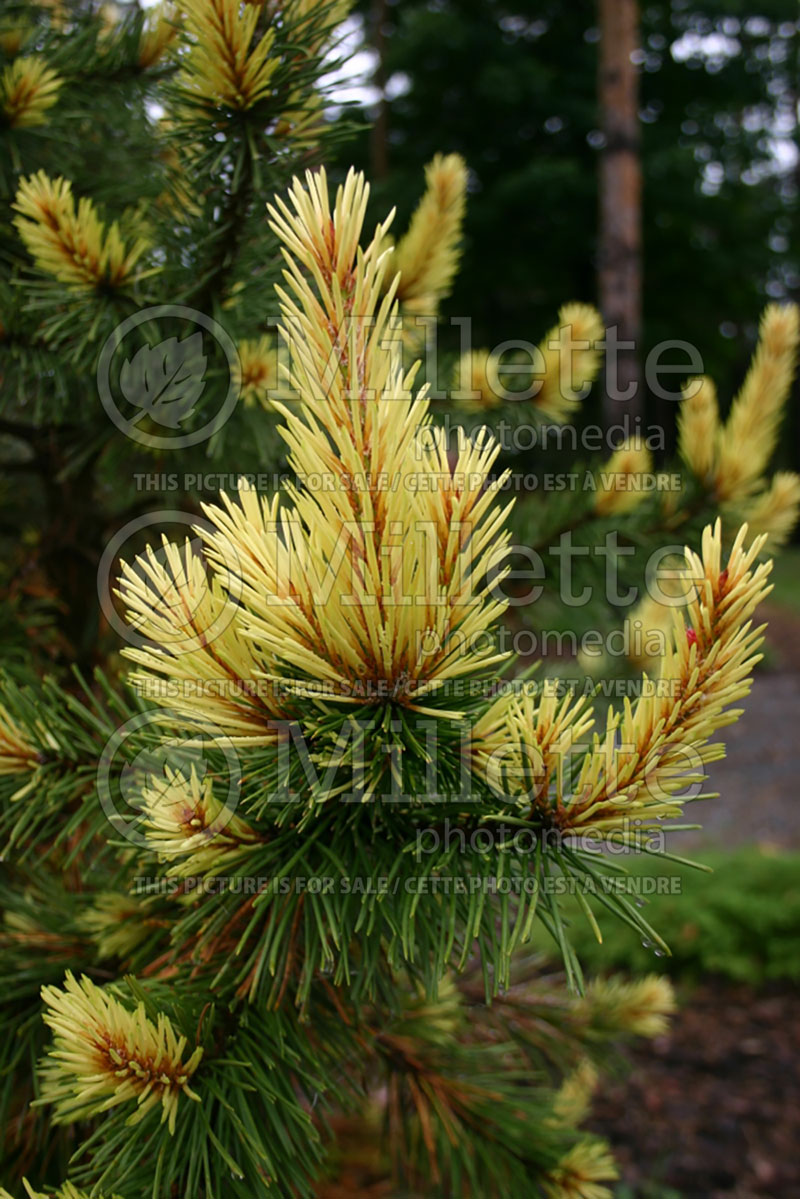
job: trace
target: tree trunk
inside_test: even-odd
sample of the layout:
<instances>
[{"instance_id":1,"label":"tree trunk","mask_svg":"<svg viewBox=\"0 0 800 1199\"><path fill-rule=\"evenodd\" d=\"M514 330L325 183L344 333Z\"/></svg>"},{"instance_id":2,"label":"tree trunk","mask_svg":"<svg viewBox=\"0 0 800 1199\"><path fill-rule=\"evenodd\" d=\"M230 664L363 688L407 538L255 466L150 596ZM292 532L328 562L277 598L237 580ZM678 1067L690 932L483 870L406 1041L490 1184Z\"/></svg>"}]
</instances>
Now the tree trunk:
<instances>
[{"instance_id":1,"label":"tree trunk","mask_svg":"<svg viewBox=\"0 0 800 1199\"><path fill-rule=\"evenodd\" d=\"M603 413L606 427L626 417L630 423L643 409L640 363L642 265L641 260L641 201L640 124L638 114L638 70L632 56L639 47L638 0L599 0L600 50L598 90L602 129L606 139L600 159L599 200L598 284L600 308L609 329L606 388ZM613 331L621 344L615 352Z\"/></svg>"}]
</instances>

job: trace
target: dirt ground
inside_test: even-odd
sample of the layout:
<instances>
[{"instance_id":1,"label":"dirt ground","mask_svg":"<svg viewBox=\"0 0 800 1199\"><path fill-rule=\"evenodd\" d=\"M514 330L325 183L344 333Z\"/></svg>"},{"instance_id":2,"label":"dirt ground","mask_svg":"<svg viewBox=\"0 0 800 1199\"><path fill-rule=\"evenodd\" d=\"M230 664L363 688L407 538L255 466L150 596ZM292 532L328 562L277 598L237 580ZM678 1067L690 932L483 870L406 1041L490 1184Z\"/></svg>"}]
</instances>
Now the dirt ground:
<instances>
[{"instance_id":1,"label":"dirt ground","mask_svg":"<svg viewBox=\"0 0 800 1199\"><path fill-rule=\"evenodd\" d=\"M607 1081L595 1100L592 1127L611 1141L623 1179L637 1195L653 1195L644 1185L658 1183L687 1199L800 1199L800 995L794 987L774 986L759 991L722 981L705 983L685 999L668 1035L628 1052L631 1074L618 1081Z\"/></svg>"}]
</instances>

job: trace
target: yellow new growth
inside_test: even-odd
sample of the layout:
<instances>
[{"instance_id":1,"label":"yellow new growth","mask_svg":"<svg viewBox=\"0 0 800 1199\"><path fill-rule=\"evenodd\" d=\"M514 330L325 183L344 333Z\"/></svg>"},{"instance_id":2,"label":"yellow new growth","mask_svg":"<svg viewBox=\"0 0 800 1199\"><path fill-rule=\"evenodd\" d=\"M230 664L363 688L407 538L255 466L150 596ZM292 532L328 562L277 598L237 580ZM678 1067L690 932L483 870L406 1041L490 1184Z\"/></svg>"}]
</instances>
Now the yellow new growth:
<instances>
[{"instance_id":1,"label":"yellow new growth","mask_svg":"<svg viewBox=\"0 0 800 1199\"><path fill-rule=\"evenodd\" d=\"M768 534L771 544L782 545L788 540L796 525L800 508L800 476L793 472L781 471L774 474L766 490L751 499L746 508L748 524L754 532Z\"/></svg>"},{"instance_id":2,"label":"yellow new growth","mask_svg":"<svg viewBox=\"0 0 800 1199\"><path fill-rule=\"evenodd\" d=\"M123 651L144 669L131 675L131 683L147 696L185 718L188 728L210 727L222 730L234 742L243 741L253 745L275 740L268 721L282 713L269 683L255 678L262 661L251 642L243 638L236 622L237 609L216 579L209 580L204 562L187 541L183 547L163 542L163 559L150 548L131 565L121 563L120 593L126 604L133 629L140 635L145 645ZM233 547L226 546L229 565L236 555Z\"/></svg>"},{"instance_id":3,"label":"yellow new growth","mask_svg":"<svg viewBox=\"0 0 800 1199\"><path fill-rule=\"evenodd\" d=\"M0 49L9 60L15 58L34 31L35 27L28 16L23 16L16 19L7 16L0 21Z\"/></svg>"},{"instance_id":4,"label":"yellow new growth","mask_svg":"<svg viewBox=\"0 0 800 1199\"><path fill-rule=\"evenodd\" d=\"M535 407L545 415L558 422L565 422L578 407L587 387L596 377L602 361L602 353L597 345L604 337L604 326L599 312L590 305L570 302L559 310L558 323L545 337L539 345L539 352L545 365L534 372L534 380L540 383L533 400Z\"/></svg>"},{"instance_id":5,"label":"yellow new growth","mask_svg":"<svg viewBox=\"0 0 800 1199\"><path fill-rule=\"evenodd\" d=\"M87 1191L77 1188L70 1180L64 1183L54 1192L47 1193L34 1190L27 1179L22 1179L28 1199L106 1199L104 1195L93 1191L91 1198ZM0 1199L13 1199L4 1188L0 1186ZM115 1195L109 1195L108 1199L120 1199Z\"/></svg>"},{"instance_id":6,"label":"yellow new growth","mask_svg":"<svg viewBox=\"0 0 800 1199\"><path fill-rule=\"evenodd\" d=\"M484 431L472 444L463 437L451 464L443 434L432 427L424 394L411 395L414 370L405 374L391 334L396 327L395 281L386 282L387 256L381 252L389 222L380 225L365 249L359 246L368 193L363 177L351 171L332 204L324 171L292 186L288 204L279 200L270 211L273 228L284 244L286 288L279 289L283 336L291 352L286 381L299 397L299 405L275 405L283 415L291 465L302 483L286 489L291 507L241 488L238 503L223 495L221 505L203 509L213 529L202 532L215 578L209 592L224 606L224 591L237 599L229 604L230 623L213 642L176 658L167 651L177 605L171 602L165 614L159 586L138 585L128 569L121 589L144 633L163 649L130 652L146 668L186 679L236 654L238 678L281 687L283 694L336 698L354 703L390 699L417 707L449 681L500 660L483 635L506 605L492 595L486 572L504 557L509 537L503 530L506 512L493 507L494 494L503 481L488 479L498 448ZM196 567L187 546L185 574L194 579Z\"/></svg>"},{"instance_id":7,"label":"yellow new growth","mask_svg":"<svg viewBox=\"0 0 800 1199\"><path fill-rule=\"evenodd\" d=\"M739 532L724 570L721 563L721 524L718 520L713 530L709 526L703 533L702 558L687 549L686 560L696 590L685 609L673 609L674 643L662 661L659 679L654 683L644 676L642 694L634 706L627 700L621 714L610 710L605 735L595 737L593 749L586 755L571 797L559 796L558 820L564 829L618 830L625 838L625 824L633 817L655 818L679 814L683 800L679 793L705 777L705 765L724 755L724 745L709 742L715 731L735 721L742 712L732 707L748 694L753 665L758 661L763 628L753 629L749 618L769 590L767 579L772 562L754 565L766 538L759 537L745 550L746 525Z\"/></svg>"},{"instance_id":8,"label":"yellow new growth","mask_svg":"<svg viewBox=\"0 0 800 1199\"><path fill-rule=\"evenodd\" d=\"M691 580L687 571L685 559L676 555L665 558L654 581L657 585L649 589L624 623L627 641L627 658L640 669L652 669L653 663L662 658L672 637L673 621L672 612L674 608L682 607L692 594Z\"/></svg>"},{"instance_id":9,"label":"yellow new growth","mask_svg":"<svg viewBox=\"0 0 800 1199\"><path fill-rule=\"evenodd\" d=\"M723 513L737 523L745 520L755 532L769 532L772 546L785 542L796 524L800 507L800 476L784 471L769 482L765 474L776 445L781 421L795 373L800 332L800 308L796 305L769 304L762 315L759 342L742 388L732 404L727 421L720 425L715 386L707 376L687 382L678 418L680 454L688 467L721 504Z\"/></svg>"},{"instance_id":10,"label":"yellow new growth","mask_svg":"<svg viewBox=\"0 0 800 1199\"><path fill-rule=\"evenodd\" d=\"M249 110L269 93L272 77L278 65L278 59L270 56L276 33L271 27L254 42L260 11L257 6L240 4L240 0L185 0L186 29L192 44L182 75L183 84L201 106L207 108L212 116L214 108L225 106L241 111Z\"/></svg>"},{"instance_id":11,"label":"yellow new growth","mask_svg":"<svg viewBox=\"0 0 800 1199\"><path fill-rule=\"evenodd\" d=\"M427 315L436 314L440 299L448 294L455 276L460 256L459 244L466 200L467 170L464 160L457 153L445 156L438 154L426 168L426 191L412 218L408 231L391 253L385 276L390 280L398 271L400 275L396 293L403 309Z\"/></svg>"},{"instance_id":12,"label":"yellow new growth","mask_svg":"<svg viewBox=\"0 0 800 1199\"><path fill-rule=\"evenodd\" d=\"M563 1157L544 1185L544 1193L548 1199L612 1199L612 1191L601 1183L618 1179L618 1171L612 1155L605 1142L585 1140L574 1145Z\"/></svg>"},{"instance_id":13,"label":"yellow new growth","mask_svg":"<svg viewBox=\"0 0 800 1199\"><path fill-rule=\"evenodd\" d=\"M0 704L0 775L14 775L36 770L39 764L40 751L30 740L4 706Z\"/></svg>"},{"instance_id":14,"label":"yellow new growth","mask_svg":"<svg viewBox=\"0 0 800 1199\"><path fill-rule=\"evenodd\" d=\"M452 380L452 397L461 407L477 411L494 408L502 402L502 395L498 387L499 373L498 356L485 349L467 351L461 355L454 368Z\"/></svg>"},{"instance_id":15,"label":"yellow new growth","mask_svg":"<svg viewBox=\"0 0 800 1199\"><path fill-rule=\"evenodd\" d=\"M303 39L308 38L311 51L318 54L325 43L329 41L335 29L347 16L353 5L353 0L285 0L283 7L283 14L288 24L294 27L290 36L296 36L293 30L298 29ZM263 3L265 0L248 0L249 3Z\"/></svg>"},{"instance_id":16,"label":"yellow new growth","mask_svg":"<svg viewBox=\"0 0 800 1199\"><path fill-rule=\"evenodd\" d=\"M23 799L38 787L40 779L40 768L49 752L58 750L58 743L42 721L36 721L33 730L23 729L10 713L6 706L0 703L0 777L20 775L24 777L18 789L8 797L11 803Z\"/></svg>"},{"instance_id":17,"label":"yellow new growth","mask_svg":"<svg viewBox=\"0 0 800 1199\"><path fill-rule=\"evenodd\" d=\"M182 1036L177 1036L168 1017L160 1012L155 1024L146 1016L143 1003L133 1012L83 975L79 983L69 971L63 989L51 985L42 988L42 996L47 1009L42 1016L54 1033L53 1045L41 1069L41 1104L55 1103L54 1123L68 1123L133 1100L138 1104L128 1123L138 1123L153 1106L162 1106L162 1120L174 1134L180 1096L200 1101L188 1083L202 1059L203 1049L196 1047L187 1060L181 1060L188 1041Z\"/></svg>"},{"instance_id":18,"label":"yellow new growth","mask_svg":"<svg viewBox=\"0 0 800 1199\"><path fill-rule=\"evenodd\" d=\"M759 537L745 550L746 526L740 530L724 570L721 563L721 523L704 531L701 557L686 549L686 568L694 589L685 607L673 609L673 637L656 680L643 676L640 696L633 706L627 699L621 712L610 709L604 735L596 734L588 753L582 743L595 718L580 700L542 698L537 702L527 695L504 697L476 727L473 751L477 770L493 785L498 758L508 760L511 745L517 746L517 798L565 832L602 833L636 845L641 829L651 827L658 818L678 815L687 797L680 793L704 778L706 765L724 755L724 745L709 741L716 731L735 721L742 712L733 707L749 693L752 668L758 660L763 628L752 628L750 617L769 589L767 582L771 561L755 565L766 538Z\"/></svg>"},{"instance_id":19,"label":"yellow new growth","mask_svg":"<svg viewBox=\"0 0 800 1199\"><path fill-rule=\"evenodd\" d=\"M139 46L138 65L144 70L157 64L177 37L179 16L172 3L163 3L147 12Z\"/></svg>"},{"instance_id":20,"label":"yellow new growth","mask_svg":"<svg viewBox=\"0 0 800 1199\"><path fill-rule=\"evenodd\" d=\"M258 338L241 340L237 345L240 367L237 383L240 389L241 398L247 405L258 403L265 407L269 407L270 401L269 392L278 387L276 346L273 339L264 335Z\"/></svg>"},{"instance_id":21,"label":"yellow new growth","mask_svg":"<svg viewBox=\"0 0 800 1199\"><path fill-rule=\"evenodd\" d=\"M531 806L547 805L550 789L554 783L561 794L564 788L563 769L573 745L592 727L593 717L585 697L559 696L556 688L545 685L536 699L527 689L520 695L506 690L475 724L472 731L472 750L476 769L496 792L513 795L524 793Z\"/></svg>"},{"instance_id":22,"label":"yellow new growth","mask_svg":"<svg viewBox=\"0 0 800 1199\"><path fill-rule=\"evenodd\" d=\"M800 309L795 305L773 305L767 307L762 317L759 342L743 386L734 401L727 421L720 436L716 475L717 493L723 499L740 496L755 489L775 448L779 425L794 375L800 331Z\"/></svg>"},{"instance_id":23,"label":"yellow new growth","mask_svg":"<svg viewBox=\"0 0 800 1199\"><path fill-rule=\"evenodd\" d=\"M683 397L678 414L679 449L681 456L694 475L703 480L711 480L715 461L719 436L719 417L716 387L708 376L688 380L683 390Z\"/></svg>"},{"instance_id":24,"label":"yellow new growth","mask_svg":"<svg viewBox=\"0 0 800 1199\"><path fill-rule=\"evenodd\" d=\"M589 1112L592 1096L599 1080L598 1071L589 1058L584 1058L565 1079L556 1094L553 1105L553 1123L574 1128L585 1120Z\"/></svg>"},{"instance_id":25,"label":"yellow new growth","mask_svg":"<svg viewBox=\"0 0 800 1199\"><path fill-rule=\"evenodd\" d=\"M80 926L96 944L99 955L102 959L113 958L126 959L140 943L150 935L153 926L148 919L148 909L153 897L132 897L122 893L109 891L96 893L90 906L79 917Z\"/></svg>"},{"instance_id":26,"label":"yellow new growth","mask_svg":"<svg viewBox=\"0 0 800 1199\"><path fill-rule=\"evenodd\" d=\"M529 348L526 364L503 362L501 353L484 349L468 351L457 362L453 377L453 399L465 408L479 410L495 407L507 400L518 404L528 400L541 415L559 423L565 422L578 407L588 387L596 378L603 356L598 345L604 334L602 319L596 309L589 305L570 303L559 309L558 322L542 340L532 356ZM512 364L515 376L530 366L530 377L524 380L527 386L516 390L505 387L503 379L504 367Z\"/></svg>"},{"instance_id":27,"label":"yellow new growth","mask_svg":"<svg viewBox=\"0 0 800 1199\"><path fill-rule=\"evenodd\" d=\"M642 476L652 471L652 457L642 438L634 436L623 443L600 471L594 506L597 513L602 516L615 515L632 510L639 504L646 494L641 485Z\"/></svg>"},{"instance_id":28,"label":"yellow new growth","mask_svg":"<svg viewBox=\"0 0 800 1199\"><path fill-rule=\"evenodd\" d=\"M362 249L360 245L368 191L362 176L351 172L331 203L324 171L293 184L288 203L279 200L269 212L286 257L281 333L290 351L284 380L299 402L278 405L297 485L287 488L288 505L242 486L238 497L204 509L209 524L201 531L212 573L191 547L165 546L164 563L151 552L123 572L121 592L147 645L127 652L143 667L133 681L147 691L158 674L181 687L158 698L197 722L214 723L243 741L274 738L274 721L296 709L299 697L359 704L389 700L442 715L445 704L432 705L446 684L500 660L485 634L504 608L487 581L506 553L505 511L492 504L502 478L489 481L498 448L484 430L472 444L463 435L454 460L449 459L443 433L432 426L424 393L412 395L413 370L405 374L392 334L396 326L396 280L386 281L386 221ZM720 525L704 533L701 559L687 550L686 567L695 588L687 606L673 616L673 638L656 681L644 678L639 702L610 713L605 734L568 770L570 747L588 731L594 718L583 702L506 696L479 720L472 737L475 766L495 789L517 780L511 793L565 830L607 830L625 838L628 818L673 815L680 810L681 792L723 749L708 738L739 714L730 707L746 694L761 635L748 621L765 591L769 564L755 566L764 538L745 549L742 529L722 570ZM608 467L625 477L650 463L642 446L623 446ZM609 484L598 501L602 511L618 511L622 493ZM221 673L229 687L205 690Z\"/></svg>"},{"instance_id":29,"label":"yellow new growth","mask_svg":"<svg viewBox=\"0 0 800 1199\"><path fill-rule=\"evenodd\" d=\"M676 1011L674 991L668 979L652 974L640 979L630 981L617 978L596 978L590 983L584 996L575 1001L574 1010L576 1017L594 1028L609 1033L633 1034L646 1037L657 1037L667 1030L670 1016Z\"/></svg>"},{"instance_id":30,"label":"yellow new growth","mask_svg":"<svg viewBox=\"0 0 800 1199\"><path fill-rule=\"evenodd\" d=\"M97 215L90 199L81 198L76 210L70 182L60 177L52 181L42 170L21 182L13 208L19 213L14 222L24 243L40 269L76 290L89 290L101 285L121 289L134 279L134 267L147 246L141 238L127 248L115 221L107 228Z\"/></svg>"},{"instance_id":31,"label":"yellow new growth","mask_svg":"<svg viewBox=\"0 0 800 1199\"><path fill-rule=\"evenodd\" d=\"M0 80L0 106L9 125L13 128L28 128L45 124L47 111L56 103L63 81L47 64L44 58L34 55L18 58L3 70Z\"/></svg>"},{"instance_id":32,"label":"yellow new growth","mask_svg":"<svg viewBox=\"0 0 800 1199\"><path fill-rule=\"evenodd\" d=\"M208 777L201 782L193 766L189 778L167 766L163 778L152 778L142 793L145 822L145 835L151 849L165 859L181 859L171 865L166 874L176 876L197 875L217 872L259 841L251 828L213 795L213 779Z\"/></svg>"}]
</instances>

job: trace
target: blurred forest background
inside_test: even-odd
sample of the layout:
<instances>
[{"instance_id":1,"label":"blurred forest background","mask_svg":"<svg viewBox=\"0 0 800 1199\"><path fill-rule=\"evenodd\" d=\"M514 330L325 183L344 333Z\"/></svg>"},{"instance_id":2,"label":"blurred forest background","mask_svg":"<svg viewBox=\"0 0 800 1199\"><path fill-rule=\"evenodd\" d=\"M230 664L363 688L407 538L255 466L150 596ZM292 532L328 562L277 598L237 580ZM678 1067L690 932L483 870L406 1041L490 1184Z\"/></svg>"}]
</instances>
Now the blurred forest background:
<instances>
[{"instance_id":1,"label":"blurred forest background","mask_svg":"<svg viewBox=\"0 0 800 1199\"><path fill-rule=\"evenodd\" d=\"M599 183L623 136L641 174L641 362L653 346L668 338L694 343L722 394L732 394L743 374L764 300L800 297L800 132L797 113L800 84L800 23L795 0L765 0L757 5L730 0L673 0L657 3L533 0L366 0L355 7L354 34L361 29L369 51L360 57L364 83L353 91L370 124L342 145L341 160L369 171L375 213L396 202L402 229L418 198L419 167L438 151L462 153L471 169L463 261L444 314L441 344L456 343L458 330L447 328L448 316L470 315L476 345L537 336L566 298L598 302L608 324L615 323L597 274L608 257ZM628 57L635 104L634 125L621 134L602 107L608 81L599 72L602 21L611 23L609 44L623 68ZM800 426L792 404L779 465L797 465ZM671 403L649 395L644 418L675 429ZM598 388L585 410L597 419Z\"/></svg>"}]
</instances>

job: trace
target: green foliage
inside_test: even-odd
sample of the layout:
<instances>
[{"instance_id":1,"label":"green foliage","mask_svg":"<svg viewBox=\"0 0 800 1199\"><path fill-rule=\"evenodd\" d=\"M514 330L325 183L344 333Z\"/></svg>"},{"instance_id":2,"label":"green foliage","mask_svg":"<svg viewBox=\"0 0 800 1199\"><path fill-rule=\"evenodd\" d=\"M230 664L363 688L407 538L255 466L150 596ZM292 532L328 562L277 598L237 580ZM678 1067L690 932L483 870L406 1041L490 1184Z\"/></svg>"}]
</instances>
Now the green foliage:
<instances>
[{"instance_id":1,"label":"green foliage","mask_svg":"<svg viewBox=\"0 0 800 1199\"><path fill-rule=\"evenodd\" d=\"M773 586L771 601L796 613L800 606L800 551L795 547L787 547L786 551L782 554L776 562L772 580Z\"/></svg>"},{"instance_id":2,"label":"green foliage","mask_svg":"<svg viewBox=\"0 0 800 1199\"><path fill-rule=\"evenodd\" d=\"M659 969L680 982L696 980L709 973L756 984L768 980L800 978L800 898L797 894L798 855L790 852L769 852L755 848L729 852L703 852L703 861L714 873L696 872L667 863L658 871L663 883L655 879L648 861L634 858L625 861L633 886L647 879L652 884L679 888L676 893L664 892L651 902L658 905L659 927L671 953L658 961ZM644 947L611 922L602 923L603 941L600 946L584 922L578 905L570 900L570 937L589 970L618 969L637 974L653 966L653 947Z\"/></svg>"}]
</instances>

